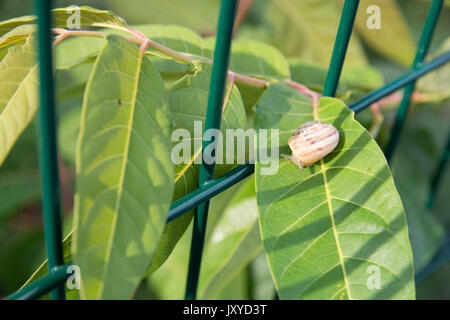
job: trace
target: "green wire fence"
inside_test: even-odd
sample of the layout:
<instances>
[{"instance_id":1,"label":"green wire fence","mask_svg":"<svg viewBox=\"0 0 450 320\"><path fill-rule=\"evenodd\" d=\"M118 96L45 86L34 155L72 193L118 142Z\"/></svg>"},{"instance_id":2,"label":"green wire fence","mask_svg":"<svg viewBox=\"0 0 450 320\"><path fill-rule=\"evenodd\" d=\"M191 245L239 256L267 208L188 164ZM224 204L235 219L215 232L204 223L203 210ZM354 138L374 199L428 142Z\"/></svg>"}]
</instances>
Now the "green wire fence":
<instances>
[{"instance_id":1,"label":"green wire fence","mask_svg":"<svg viewBox=\"0 0 450 320\"><path fill-rule=\"evenodd\" d=\"M57 156L54 94L53 83L51 33L51 0L35 0L38 23L39 55L40 61L40 107L38 140L39 144L41 179L43 194L42 204L44 215L45 238L48 261L48 274L11 295L6 299L35 299L49 291L51 299L65 299L64 283L70 275L68 271L70 264L63 264L62 239L62 223L61 218ZM217 179L213 179L215 163L201 165L199 177L199 189L172 203L168 216L168 222L197 207L194 222L185 299L195 299L200 271L210 199L214 196L242 180L254 172L254 165L249 163L241 165ZM450 61L450 51L428 62L423 62L429 47L444 0L433 0L419 42L416 55L410 71L392 82L370 93L349 105L349 108L356 112L363 110L375 102L401 88L405 88L403 99L397 112L396 119L386 153L387 160L392 158L405 123L411 96L417 79ZM220 11L205 125L204 130L220 128L221 108L223 102L231 43L231 37L238 0L222 0ZM343 9L330 64L324 88L323 95L333 97L335 95L360 0L346 0ZM421 280L450 260L450 237L446 238L444 245L428 266L416 273L416 280ZM427 207L431 208L441 178L448 162L450 145L450 137L431 182L431 189ZM212 141L203 140L203 151Z\"/></svg>"}]
</instances>

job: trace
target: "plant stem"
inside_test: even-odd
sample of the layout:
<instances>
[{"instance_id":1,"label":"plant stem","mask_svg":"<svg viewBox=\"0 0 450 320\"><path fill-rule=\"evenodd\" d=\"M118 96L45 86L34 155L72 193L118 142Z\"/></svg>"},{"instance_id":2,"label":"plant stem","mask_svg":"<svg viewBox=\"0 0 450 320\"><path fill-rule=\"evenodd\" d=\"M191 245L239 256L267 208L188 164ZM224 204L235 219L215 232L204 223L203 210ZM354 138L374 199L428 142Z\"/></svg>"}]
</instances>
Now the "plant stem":
<instances>
[{"instance_id":1,"label":"plant stem","mask_svg":"<svg viewBox=\"0 0 450 320\"><path fill-rule=\"evenodd\" d=\"M166 55L181 63L189 63L195 61L199 58L209 63L212 63L212 59L201 57L192 56L169 48L148 38L141 32L132 28L115 28L115 29L126 32L132 35L124 38L136 44L146 44L146 48L148 47ZM105 38L108 34L103 32L90 31L84 30L68 30L59 28L55 28L51 30L58 35L54 42L54 46L55 46L68 37L77 36L89 36L101 38ZM228 76L238 83L249 85L255 87L265 88L273 81L261 79L254 77L237 73L230 70L228 72ZM295 89L312 100L315 105L320 97L320 94L311 90L305 86L292 80L284 80L283 83Z\"/></svg>"}]
</instances>

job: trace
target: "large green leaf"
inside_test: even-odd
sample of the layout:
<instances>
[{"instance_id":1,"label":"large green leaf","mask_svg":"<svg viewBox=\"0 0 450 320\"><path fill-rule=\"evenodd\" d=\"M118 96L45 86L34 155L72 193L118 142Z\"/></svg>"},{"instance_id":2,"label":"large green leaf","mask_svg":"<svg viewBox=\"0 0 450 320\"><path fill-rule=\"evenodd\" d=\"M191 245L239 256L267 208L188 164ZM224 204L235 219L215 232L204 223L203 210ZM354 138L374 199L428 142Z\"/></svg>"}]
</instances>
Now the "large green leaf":
<instances>
[{"instance_id":1,"label":"large green leaf","mask_svg":"<svg viewBox=\"0 0 450 320\"><path fill-rule=\"evenodd\" d=\"M31 38L27 44L19 47L11 48L8 53L0 63L0 165L2 164L17 139L30 122L34 115L37 109L38 100L37 96L38 82L38 65L35 50L34 42Z\"/></svg>"},{"instance_id":2,"label":"large green leaf","mask_svg":"<svg viewBox=\"0 0 450 320\"><path fill-rule=\"evenodd\" d=\"M35 31L35 24L37 20L36 16L24 16L0 22L0 58L7 47L23 43L31 33ZM126 22L121 18L108 11L100 10L85 6L80 6L80 27L103 27L116 29L120 29L126 27ZM69 8L61 8L52 10L52 27L57 28L68 28L68 20L74 12L69 10ZM64 50L69 53L67 58L76 57L85 55L84 48L86 45L96 41L97 40L90 40L82 42L82 48ZM98 43L101 39L97 39Z\"/></svg>"},{"instance_id":3,"label":"large green leaf","mask_svg":"<svg viewBox=\"0 0 450 320\"><path fill-rule=\"evenodd\" d=\"M0 58L7 54L8 48L16 45L23 44L30 34L35 31L35 25L21 25L10 31L0 37Z\"/></svg>"},{"instance_id":4,"label":"large green leaf","mask_svg":"<svg viewBox=\"0 0 450 320\"><path fill-rule=\"evenodd\" d=\"M230 63L229 68L233 71L242 74L268 79L272 78L277 79L290 79L290 71L288 61L278 49L265 43L246 39L238 39L233 42L231 50ZM265 88L257 88L244 84L238 83L238 87L242 94L244 102L247 108L252 108L263 92Z\"/></svg>"},{"instance_id":5,"label":"large green leaf","mask_svg":"<svg viewBox=\"0 0 450 320\"><path fill-rule=\"evenodd\" d=\"M7 20L0 23L0 36L2 36L15 28L25 24L28 24L36 20L36 16L21 16L23 17L18 17Z\"/></svg>"},{"instance_id":6,"label":"large green leaf","mask_svg":"<svg viewBox=\"0 0 450 320\"><path fill-rule=\"evenodd\" d=\"M230 70L247 75L257 75L267 77L286 79L290 79L289 63L280 51L274 47L264 43L252 40L244 39L240 39L233 42L230 60Z\"/></svg>"},{"instance_id":7,"label":"large green leaf","mask_svg":"<svg viewBox=\"0 0 450 320\"><path fill-rule=\"evenodd\" d=\"M164 227L168 210L172 199L173 183L173 165L170 158L170 128L168 102L161 76L147 57L141 55L137 47L119 36L108 36L107 41L96 61L85 91L77 158L77 182L75 200L75 230L73 244L73 261L81 270L81 297L89 299L129 298L149 267Z\"/></svg>"},{"instance_id":8,"label":"large green leaf","mask_svg":"<svg viewBox=\"0 0 450 320\"><path fill-rule=\"evenodd\" d=\"M80 26L110 27L122 27L126 26L126 22L121 18L108 11L95 9L88 6L80 6ZM36 22L37 18L36 16L25 16L7 20L0 23L0 36L3 35L17 27L27 24L32 24ZM52 26L56 28L67 28L68 19L74 14L74 11L69 10L69 8L60 8L52 10Z\"/></svg>"},{"instance_id":9,"label":"large green leaf","mask_svg":"<svg viewBox=\"0 0 450 320\"><path fill-rule=\"evenodd\" d=\"M74 37L66 39L56 46L55 54L56 66L57 69L69 69L74 67L89 60L90 59L95 58L103 46L105 40L101 38L87 37Z\"/></svg>"},{"instance_id":10,"label":"large green leaf","mask_svg":"<svg viewBox=\"0 0 450 320\"><path fill-rule=\"evenodd\" d=\"M217 25L217 21L219 6L219 1L215 0L194 1L188 0L173 0L169 1L163 0L154 0L150 1L144 0L133 0L133 5L123 5L123 1L119 0L109 0L110 6L125 16L133 17L135 23L174 24L174 23L185 26L203 34L209 34L214 33Z\"/></svg>"},{"instance_id":11,"label":"large green leaf","mask_svg":"<svg viewBox=\"0 0 450 320\"><path fill-rule=\"evenodd\" d=\"M198 121L202 122L202 130L206 114L206 107L207 103L210 78L210 73L206 71L201 70L192 75L187 75L174 84L169 91L169 98L171 111L171 115L175 125L175 129L187 129L193 139L194 137L194 121ZM192 218L192 211L167 224L156 254L150 272L154 271L165 261L188 226ZM176 166L176 172L174 198L176 200L184 196L198 187L198 164L194 164L194 159L200 155L201 147L194 145L194 140L192 140L192 145L191 162L182 164ZM226 138L225 129L246 128L246 118L243 103L239 91L234 85L230 91L230 95L226 97L226 102L222 112L221 131ZM215 172L216 176L220 176L233 167L233 165L217 164ZM219 151L217 154L218 158L223 153Z\"/></svg>"},{"instance_id":12,"label":"large green leaf","mask_svg":"<svg viewBox=\"0 0 450 320\"><path fill-rule=\"evenodd\" d=\"M346 97L350 95L350 99L352 100L370 91L382 86L384 83L382 74L376 69L367 64L362 66L347 66L342 72L337 90L337 96L342 97ZM290 59L289 61L292 80L296 81L305 85L309 88L322 93L324 86L329 66L315 62L304 61L299 59Z\"/></svg>"},{"instance_id":13,"label":"large green leaf","mask_svg":"<svg viewBox=\"0 0 450 320\"><path fill-rule=\"evenodd\" d=\"M280 161L278 172L273 175L262 175L262 165L258 162L256 166L256 187L262 237L271 270L281 299L407 299L414 298L413 261L402 204L396 190L387 164L382 152L366 130L353 118L353 112L337 99L322 98L319 105L313 108L310 101L293 89L280 85L271 85L257 105L255 128L275 128L280 130L279 141L271 140L271 148L283 147L281 152L288 153L287 142L293 130L306 121L318 120L333 124L340 131L340 142L333 152L303 172L294 163L286 159ZM372 283L371 273L379 271L380 286L378 290L369 289L368 282Z\"/></svg>"},{"instance_id":14,"label":"large green leaf","mask_svg":"<svg viewBox=\"0 0 450 320\"><path fill-rule=\"evenodd\" d=\"M369 0L360 0L359 9L355 21L355 26L362 40L370 47L382 55L403 65L409 67L414 57L415 47L408 25L402 12L395 0L380 0L376 2ZM379 6L380 12L381 29L369 29L367 25L370 16L366 11L370 5L374 5ZM344 3L342 0L339 2Z\"/></svg>"},{"instance_id":15,"label":"large green leaf","mask_svg":"<svg viewBox=\"0 0 450 320\"><path fill-rule=\"evenodd\" d=\"M339 5L336 1L323 0L312 0L308 1L298 0L271 0L267 10L267 18L271 26L271 41L284 53L289 56L304 58L328 64L330 60L332 51L341 14L341 9ZM353 36L349 45L346 61L346 65L361 65L366 64L367 60L357 37Z\"/></svg>"},{"instance_id":16,"label":"large green leaf","mask_svg":"<svg viewBox=\"0 0 450 320\"><path fill-rule=\"evenodd\" d=\"M259 229L257 221L257 214L256 197L254 187L254 180L250 179L234 196L216 224L213 230L205 249L204 258L202 261L202 270L199 282L198 297L205 299L214 299L238 273L242 271L250 262L262 249L262 243L260 239Z\"/></svg>"},{"instance_id":17,"label":"large green leaf","mask_svg":"<svg viewBox=\"0 0 450 320\"><path fill-rule=\"evenodd\" d=\"M138 30L144 33L148 38L173 50L186 53L186 54L206 58L211 58L211 50L200 36L192 30L180 26L172 25L156 25L141 25L134 27ZM164 58L152 57L152 61L164 77L169 77L178 76L190 70L191 66L174 61L169 58Z\"/></svg>"},{"instance_id":18,"label":"large green leaf","mask_svg":"<svg viewBox=\"0 0 450 320\"><path fill-rule=\"evenodd\" d=\"M87 6L80 6L80 26L106 27L110 27L114 28L119 27L126 27L126 21L120 17L116 16L115 14L110 11L106 10L101 10L97 9ZM53 27L67 28L67 22L70 17L74 14L74 11L68 10L70 7L68 8L60 8L52 10L52 19Z\"/></svg>"}]
</instances>

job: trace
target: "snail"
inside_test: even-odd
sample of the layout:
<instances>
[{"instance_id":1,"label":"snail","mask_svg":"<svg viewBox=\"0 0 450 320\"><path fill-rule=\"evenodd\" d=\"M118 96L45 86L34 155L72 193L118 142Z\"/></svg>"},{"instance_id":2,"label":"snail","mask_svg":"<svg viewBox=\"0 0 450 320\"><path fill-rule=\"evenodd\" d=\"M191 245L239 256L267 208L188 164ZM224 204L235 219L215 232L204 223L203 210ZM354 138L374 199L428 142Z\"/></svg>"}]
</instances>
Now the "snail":
<instances>
[{"instance_id":1,"label":"snail","mask_svg":"<svg viewBox=\"0 0 450 320\"><path fill-rule=\"evenodd\" d=\"M281 156L290 159L299 166L303 173L305 166L310 166L327 155L335 149L339 141L339 132L333 125L317 121L309 121L304 123L294 131L288 142L292 152L292 155L281 154Z\"/></svg>"}]
</instances>

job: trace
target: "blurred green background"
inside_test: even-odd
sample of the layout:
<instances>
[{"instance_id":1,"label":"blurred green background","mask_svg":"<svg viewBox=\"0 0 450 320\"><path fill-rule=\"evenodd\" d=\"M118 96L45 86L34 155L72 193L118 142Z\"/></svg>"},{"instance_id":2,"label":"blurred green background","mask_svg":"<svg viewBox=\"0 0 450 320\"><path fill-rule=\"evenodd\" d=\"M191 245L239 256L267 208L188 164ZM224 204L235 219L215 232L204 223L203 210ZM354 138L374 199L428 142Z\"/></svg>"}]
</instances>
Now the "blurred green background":
<instances>
[{"instance_id":1,"label":"blurred green background","mask_svg":"<svg viewBox=\"0 0 450 320\"><path fill-rule=\"evenodd\" d=\"M435 169L439 156L443 149L449 132L450 114L449 84L450 66L446 67L420 81L417 89L426 98L415 102L396 156L392 164L394 178L404 203L410 230L411 240L426 244L421 249L429 254L424 259L429 260L444 239L444 234L450 230L450 212L448 201L450 182L450 173L448 169L444 174L432 213L425 210L424 204L428 195L430 178ZM0 298L16 290L24 283L45 257L40 204L40 190L34 122L23 134L0 170L0 276ZM315 63L326 70L339 20L342 1L328 0L302 1L278 0L245 1L249 5L248 10L241 8L235 38L250 38L268 43L276 47L287 56ZM369 66L377 69L387 83L408 70L431 1L423 0L394 0L366 1L362 0L344 70L354 67ZM87 5L100 9L108 9L122 17L130 24L178 24L192 29L204 36L213 36L216 28L219 0L106 0L76 1L56 0L53 7L64 7L72 5ZM84 65L68 75L63 72L57 74L57 92L59 120L59 139L61 154L61 174L65 220L65 234L71 227L71 215L74 178L74 156L83 86L90 68ZM417 285L417 299L450 299L450 265L447 265ZM450 49L450 7L447 2L442 12L430 51L430 55ZM33 14L33 1L0 0L0 21L19 16ZM380 4L383 30L376 36L365 27L365 8L371 3ZM386 143L397 103L380 108L385 118L376 139L383 148ZM145 282L135 298L159 298ZM373 125L372 113L368 110L357 117L369 130ZM419 220L407 212L419 209Z\"/></svg>"}]
</instances>

